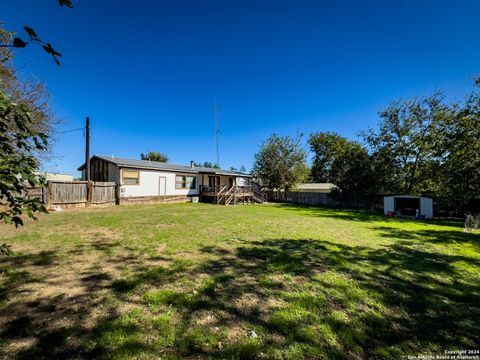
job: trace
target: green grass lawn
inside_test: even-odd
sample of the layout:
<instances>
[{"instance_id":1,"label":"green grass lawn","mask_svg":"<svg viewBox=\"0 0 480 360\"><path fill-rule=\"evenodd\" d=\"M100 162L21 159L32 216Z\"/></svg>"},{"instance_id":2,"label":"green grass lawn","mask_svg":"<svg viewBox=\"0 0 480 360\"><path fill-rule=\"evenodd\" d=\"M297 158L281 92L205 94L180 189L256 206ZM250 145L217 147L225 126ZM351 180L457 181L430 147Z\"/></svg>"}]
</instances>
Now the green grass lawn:
<instances>
[{"instance_id":1,"label":"green grass lawn","mask_svg":"<svg viewBox=\"0 0 480 360\"><path fill-rule=\"evenodd\" d=\"M395 359L432 352L438 354L448 349L476 349L480 343L480 233L464 233L461 224L401 221L363 212L310 208L276 204L227 207L202 204L173 204L169 205L120 207L52 213L19 229L0 225L0 241L12 244L14 256L0 258L0 356L7 358L137 358L315 359L319 358L358 359Z\"/></svg>"}]
</instances>

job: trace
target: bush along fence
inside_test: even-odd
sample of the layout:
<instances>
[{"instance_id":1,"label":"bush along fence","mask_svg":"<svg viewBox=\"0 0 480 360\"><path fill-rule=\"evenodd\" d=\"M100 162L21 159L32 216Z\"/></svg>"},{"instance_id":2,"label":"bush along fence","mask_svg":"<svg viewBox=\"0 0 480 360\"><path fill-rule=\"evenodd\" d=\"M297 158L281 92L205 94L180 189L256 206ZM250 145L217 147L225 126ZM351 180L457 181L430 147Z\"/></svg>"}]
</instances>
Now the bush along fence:
<instances>
[{"instance_id":1,"label":"bush along fence","mask_svg":"<svg viewBox=\"0 0 480 360\"><path fill-rule=\"evenodd\" d=\"M48 181L46 187L36 187L29 190L27 194L27 198L41 198L46 205L48 209L59 207L63 208L72 207L85 207L96 206L115 205L117 202L117 187L115 182L102 182L72 181L68 182L58 181Z\"/></svg>"}]
</instances>

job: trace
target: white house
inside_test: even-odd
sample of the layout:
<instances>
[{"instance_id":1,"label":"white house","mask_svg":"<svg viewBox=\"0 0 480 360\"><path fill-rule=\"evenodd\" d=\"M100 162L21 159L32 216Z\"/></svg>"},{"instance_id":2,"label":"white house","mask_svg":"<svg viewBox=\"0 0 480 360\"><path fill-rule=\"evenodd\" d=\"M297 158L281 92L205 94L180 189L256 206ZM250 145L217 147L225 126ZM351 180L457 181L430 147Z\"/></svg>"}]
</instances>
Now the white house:
<instances>
[{"instance_id":1,"label":"white house","mask_svg":"<svg viewBox=\"0 0 480 360\"><path fill-rule=\"evenodd\" d=\"M391 212L405 216L411 216L413 217L417 215L417 210L419 211L419 215L423 216L427 219L433 218L433 202L432 198L406 195L397 195L393 196L384 196L384 214L386 215Z\"/></svg>"},{"instance_id":2,"label":"white house","mask_svg":"<svg viewBox=\"0 0 480 360\"><path fill-rule=\"evenodd\" d=\"M118 186L118 198L120 204L137 203L149 203L171 201L188 201L197 196L203 201L219 203L234 203L254 200L254 194L250 183L251 175L225 170L212 168L196 167L192 161L190 166L143 160L128 159L111 156L94 155L90 161L90 180L98 182L115 182ZM82 172L82 178L85 179L85 163L77 169Z\"/></svg>"}]
</instances>

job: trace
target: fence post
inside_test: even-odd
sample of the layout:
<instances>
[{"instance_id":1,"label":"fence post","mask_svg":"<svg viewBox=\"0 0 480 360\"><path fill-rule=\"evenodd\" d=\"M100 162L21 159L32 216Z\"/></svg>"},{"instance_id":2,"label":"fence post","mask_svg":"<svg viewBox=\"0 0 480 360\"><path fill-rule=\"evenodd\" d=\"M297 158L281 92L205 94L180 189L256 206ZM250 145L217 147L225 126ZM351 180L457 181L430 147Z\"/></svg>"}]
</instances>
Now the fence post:
<instances>
[{"instance_id":1,"label":"fence post","mask_svg":"<svg viewBox=\"0 0 480 360\"><path fill-rule=\"evenodd\" d=\"M47 183L46 191L45 202L47 209L50 209L51 207L51 200L52 192L51 190L52 184L51 180L48 180Z\"/></svg>"},{"instance_id":2,"label":"fence post","mask_svg":"<svg viewBox=\"0 0 480 360\"><path fill-rule=\"evenodd\" d=\"M42 195L42 201L45 206L47 206L48 199L48 195L47 190L48 182L47 185L41 188L42 193L41 197Z\"/></svg>"},{"instance_id":3,"label":"fence post","mask_svg":"<svg viewBox=\"0 0 480 360\"><path fill-rule=\"evenodd\" d=\"M93 183L92 181L88 181L87 184L87 207L91 207L92 203L93 189Z\"/></svg>"},{"instance_id":4,"label":"fence post","mask_svg":"<svg viewBox=\"0 0 480 360\"><path fill-rule=\"evenodd\" d=\"M115 184L115 203L116 205L120 205L120 196L121 194L120 189L120 185L117 181Z\"/></svg>"}]
</instances>

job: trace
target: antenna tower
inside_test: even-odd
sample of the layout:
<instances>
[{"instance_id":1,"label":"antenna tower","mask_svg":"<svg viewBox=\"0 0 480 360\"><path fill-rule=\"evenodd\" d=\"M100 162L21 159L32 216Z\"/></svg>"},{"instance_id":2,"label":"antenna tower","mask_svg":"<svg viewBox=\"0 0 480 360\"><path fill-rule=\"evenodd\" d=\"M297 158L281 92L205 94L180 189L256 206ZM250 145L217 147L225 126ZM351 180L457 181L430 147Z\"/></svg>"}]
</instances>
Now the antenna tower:
<instances>
[{"instance_id":1,"label":"antenna tower","mask_svg":"<svg viewBox=\"0 0 480 360\"><path fill-rule=\"evenodd\" d=\"M220 109L216 102L214 102L214 106L213 108L215 115L215 135L216 155L216 163L219 168L220 166L219 147L219 113Z\"/></svg>"}]
</instances>

